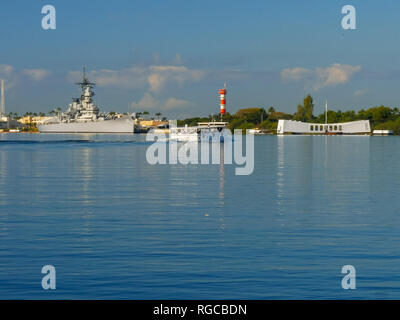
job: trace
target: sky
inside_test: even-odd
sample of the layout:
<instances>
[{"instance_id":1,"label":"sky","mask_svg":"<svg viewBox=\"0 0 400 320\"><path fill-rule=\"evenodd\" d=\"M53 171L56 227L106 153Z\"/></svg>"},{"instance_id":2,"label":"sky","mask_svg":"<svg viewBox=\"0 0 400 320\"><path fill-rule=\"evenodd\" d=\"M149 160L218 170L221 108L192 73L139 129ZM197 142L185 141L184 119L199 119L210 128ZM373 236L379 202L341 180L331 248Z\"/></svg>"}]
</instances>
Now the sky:
<instances>
[{"instance_id":1,"label":"sky","mask_svg":"<svg viewBox=\"0 0 400 320\"><path fill-rule=\"evenodd\" d=\"M6 80L6 112L47 112L58 107L64 109L80 91L74 83L80 80L82 65L86 66L88 78L97 83L95 101L102 111L133 112L147 111L153 114L159 112L170 119L209 115L219 111L218 90L227 82L227 111L233 113L244 107L273 107L280 111L293 113L306 95L311 93L315 103L314 114L322 114L326 99L331 110L358 110L380 105L399 106L400 96L400 2L395 0L329 1L312 0L250 1L177 1L173 0L153 1L120 0L110 1L45 0L2 0L0 15L0 78ZM56 30L42 29L42 8L46 5L53 5L56 10ZM356 30L342 29L342 8L346 5L353 5L356 10Z\"/></svg>"}]
</instances>

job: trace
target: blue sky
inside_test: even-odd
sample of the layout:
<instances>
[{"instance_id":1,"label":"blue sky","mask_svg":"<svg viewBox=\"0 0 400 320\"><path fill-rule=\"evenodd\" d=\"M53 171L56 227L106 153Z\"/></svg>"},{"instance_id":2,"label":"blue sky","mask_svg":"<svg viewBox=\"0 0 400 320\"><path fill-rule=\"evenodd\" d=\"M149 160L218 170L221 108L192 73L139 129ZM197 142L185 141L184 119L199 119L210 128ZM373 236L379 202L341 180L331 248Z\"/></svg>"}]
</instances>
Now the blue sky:
<instances>
[{"instance_id":1,"label":"blue sky","mask_svg":"<svg viewBox=\"0 0 400 320\"><path fill-rule=\"evenodd\" d=\"M47 112L56 107L64 108L78 92L73 83L78 79L81 66L86 65L90 78L97 82L95 102L105 111L158 111L171 118L210 114L218 111L218 90L226 80L228 84L227 109L232 113L243 107L274 107L281 111L293 113L304 96L309 93L315 98L315 114L323 112L324 102L327 98L331 109L359 109L379 105L398 106L400 97L399 37L400 33L400 3L396 1L311 1L232 1L91 1L15 1L3 0L0 15L0 77L7 79L6 104L7 111L24 112L28 111ZM356 7L357 30L343 30L341 26L341 9L346 3ZM57 26L56 30L43 30L41 8L47 4L55 5Z\"/></svg>"}]
</instances>

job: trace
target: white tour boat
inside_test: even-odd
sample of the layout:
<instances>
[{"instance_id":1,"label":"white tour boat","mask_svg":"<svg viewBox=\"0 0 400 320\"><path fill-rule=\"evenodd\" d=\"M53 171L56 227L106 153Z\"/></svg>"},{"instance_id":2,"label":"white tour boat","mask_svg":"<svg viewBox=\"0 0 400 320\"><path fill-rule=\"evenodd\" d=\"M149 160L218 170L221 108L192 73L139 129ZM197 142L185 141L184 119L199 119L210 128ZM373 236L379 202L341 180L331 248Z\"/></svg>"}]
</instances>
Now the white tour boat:
<instances>
[{"instance_id":1,"label":"white tour boat","mask_svg":"<svg viewBox=\"0 0 400 320\"><path fill-rule=\"evenodd\" d=\"M228 122L201 122L196 126L170 127L170 139L179 141L184 142L223 142L225 137L232 135L230 131L227 127Z\"/></svg>"},{"instance_id":2,"label":"white tour boat","mask_svg":"<svg viewBox=\"0 0 400 320\"><path fill-rule=\"evenodd\" d=\"M231 137L231 133L227 126L228 122L223 122L222 119L226 112L226 92L227 94L226 83L223 89L219 89L220 103L220 109L221 121L219 122L214 121L210 122L201 122L196 126L192 126L190 127L186 125L184 127L170 126L170 139L185 142L223 142L225 137Z\"/></svg>"}]
</instances>

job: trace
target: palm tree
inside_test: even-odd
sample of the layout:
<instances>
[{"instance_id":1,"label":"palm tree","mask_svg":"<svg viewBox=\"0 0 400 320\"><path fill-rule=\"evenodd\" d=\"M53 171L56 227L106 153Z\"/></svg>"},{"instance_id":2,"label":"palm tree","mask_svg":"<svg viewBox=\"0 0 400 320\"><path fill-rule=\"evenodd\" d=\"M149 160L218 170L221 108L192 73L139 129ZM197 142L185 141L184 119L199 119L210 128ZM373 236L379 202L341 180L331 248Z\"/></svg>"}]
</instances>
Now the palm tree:
<instances>
[{"instance_id":1,"label":"palm tree","mask_svg":"<svg viewBox=\"0 0 400 320\"><path fill-rule=\"evenodd\" d=\"M274 107L271 106L268 110L268 112L270 115L274 113L275 113L275 111Z\"/></svg>"},{"instance_id":2,"label":"palm tree","mask_svg":"<svg viewBox=\"0 0 400 320\"><path fill-rule=\"evenodd\" d=\"M150 114L148 111L144 111L141 113L145 116L146 116ZM145 118L146 118L147 117L145 117Z\"/></svg>"},{"instance_id":3,"label":"palm tree","mask_svg":"<svg viewBox=\"0 0 400 320\"><path fill-rule=\"evenodd\" d=\"M155 114L155 115L159 121L161 115L163 114L159 112L158 112L156 113Z\"/></svg>"}]
</instances>

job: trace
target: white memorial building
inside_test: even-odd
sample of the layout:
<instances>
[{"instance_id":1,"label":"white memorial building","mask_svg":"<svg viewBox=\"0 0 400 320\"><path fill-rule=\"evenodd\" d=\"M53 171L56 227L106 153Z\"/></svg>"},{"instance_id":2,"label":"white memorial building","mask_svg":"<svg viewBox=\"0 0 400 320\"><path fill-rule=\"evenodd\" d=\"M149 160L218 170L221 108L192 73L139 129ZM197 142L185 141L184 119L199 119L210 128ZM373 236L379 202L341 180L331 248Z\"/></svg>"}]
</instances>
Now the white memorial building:
<instances>
[{"instance_id":1,"label":"white memorial building","mask_svg":"<svg viewBox=\"0 0 400 320\"><path fill-rule=\"evenodd\" d=\"M314 123L307 123L298 121L288 120L279 120L278 122L277 133L280 134L368 134L371 132L369 120L351 121L353 122L339 123L322 124Z\"/></svg>"},{"instance_id":2,"label":"white memorial building","mask_svg":"<svg viewBox=\"0 0 400 320\"><path fill-rule=\"evenodd\" d=\"M277 134L328 134L332 135L339 134L370 134L371 132L370 124L369 120L364 120L354 121L342 123L327 123L327 103L326 105L325 120L325 124L319 123L308 123L299 121L289 120L279 120L277 128Z\"/></svg>"}]
</instances>

